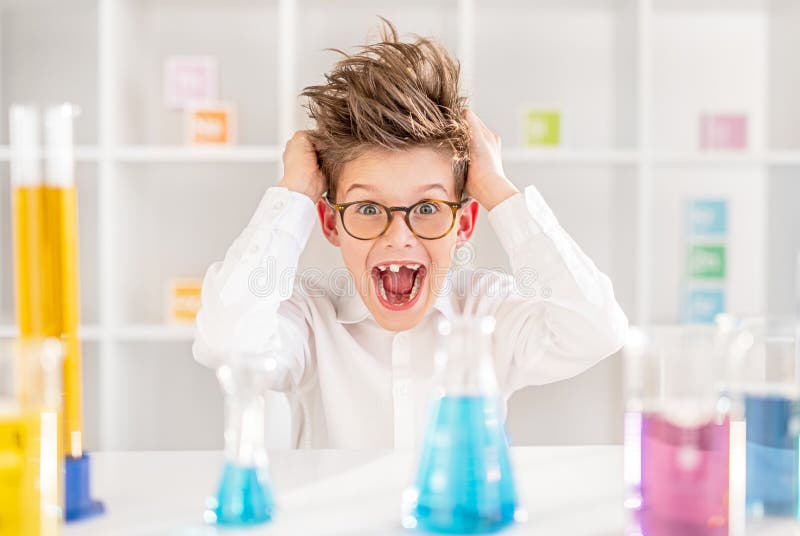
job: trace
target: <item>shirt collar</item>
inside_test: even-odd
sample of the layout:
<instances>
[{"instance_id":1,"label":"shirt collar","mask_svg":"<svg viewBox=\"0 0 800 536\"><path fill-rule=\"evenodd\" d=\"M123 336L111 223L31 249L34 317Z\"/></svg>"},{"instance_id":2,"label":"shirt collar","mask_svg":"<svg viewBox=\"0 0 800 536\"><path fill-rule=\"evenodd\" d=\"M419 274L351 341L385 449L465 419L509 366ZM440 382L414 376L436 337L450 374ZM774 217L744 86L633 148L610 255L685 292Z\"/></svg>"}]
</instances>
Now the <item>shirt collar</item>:
<instances>
[{"instance_id":1,"label":"shirt collar","mask_svg":"<svg viewBox=\"0 0 800 536\"><path fill-rule=\"evenodd\" d=\"M347 275L349 281L347 287L348 290L341 295L335 297L333 301L336 314L337 321L343 324L351 324L360 322L372 316L361 297L356 290L352 277L348 270ZM433 304L432 309L438 310L445 318L451 321L457 316L456 309L454 304L455 294L452 282L452 269L445 278L449 280L441 287L446 290L437 297Z\"/></svg>"}]
</instances>

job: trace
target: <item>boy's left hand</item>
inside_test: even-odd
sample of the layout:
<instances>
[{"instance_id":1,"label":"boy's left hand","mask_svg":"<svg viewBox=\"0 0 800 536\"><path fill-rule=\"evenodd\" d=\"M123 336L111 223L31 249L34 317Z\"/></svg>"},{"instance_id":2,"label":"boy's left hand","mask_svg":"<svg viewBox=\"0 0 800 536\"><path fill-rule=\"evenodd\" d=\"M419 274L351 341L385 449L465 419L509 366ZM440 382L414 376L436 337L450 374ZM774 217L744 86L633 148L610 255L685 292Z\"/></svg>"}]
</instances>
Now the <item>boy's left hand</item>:
<instances>
[{"instance_id":1,"label":"boy's left hand","mask_svg":"<svg viewBox=\"0 0 800 536\"><path fill-rule=\"evenodd\" d=\"M501 150L501 140L499 136L488 128L472 110L468 109L463 113L471 130L470 149L470 161L466 184L467 194L474 198L487 210L491 210L499 203L519 192L512 182L506 178L502 165Z\"/></svg>"}]
</instances>

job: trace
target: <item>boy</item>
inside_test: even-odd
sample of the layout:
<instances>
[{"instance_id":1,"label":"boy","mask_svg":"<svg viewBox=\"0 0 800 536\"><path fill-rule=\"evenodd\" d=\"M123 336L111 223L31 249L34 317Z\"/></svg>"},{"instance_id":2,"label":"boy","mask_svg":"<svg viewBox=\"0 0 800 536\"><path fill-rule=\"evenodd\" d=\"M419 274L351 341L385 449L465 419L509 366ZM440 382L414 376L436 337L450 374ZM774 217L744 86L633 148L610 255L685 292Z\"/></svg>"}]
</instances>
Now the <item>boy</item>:
<instances>
[{"instance_id":1,"label":"boy","mask_svg":"<svg viewBox=\"0 0 800 536\"><path fill-rule=\"evenodd\" d=\"M323 83L303 90L316 130L296 132L283 152L284 176L277 187L268 188L253 218L220 262L211 265L205 277L193 353L198 362L216 367L232 353L268 358L271 388L286 393L292 410L292 442L296 448L402 448L417 445L427 412L433 368L431 353L437 319L461 314L492 315L496 320L493 348L498 381L505 400L518 388L573 377L619 349L628 323L614 296L611 283L563 230L536 189L531 186L520 192L502 171L500 138L486 127L459 96L459 65L437 42L420 38L412 43L402 43L388 22L382 40L340 60ZM517 275L535 283L535 289L505 273L450 270L454 251L470 240L481 204ZM347 286L301 280L290 286L278 280L294 277L298 259L313 228L315 208L325 238L340 250L347 270Z\"/></svg>"}]
</instances>

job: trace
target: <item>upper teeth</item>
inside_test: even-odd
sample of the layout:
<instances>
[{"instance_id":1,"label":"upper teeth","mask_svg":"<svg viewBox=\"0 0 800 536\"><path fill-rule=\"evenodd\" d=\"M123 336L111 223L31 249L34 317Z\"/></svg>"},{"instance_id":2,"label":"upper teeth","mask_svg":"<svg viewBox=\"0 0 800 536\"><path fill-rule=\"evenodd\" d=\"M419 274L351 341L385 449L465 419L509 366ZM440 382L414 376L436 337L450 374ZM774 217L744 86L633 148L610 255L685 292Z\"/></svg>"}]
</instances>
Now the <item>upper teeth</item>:
<instances>
[{"instance_id":1,"label":"upper teeth","mask_svg":"<svg viewBox=\"0 0 800 536\"><path fill-rule=\"evenodd\" d=\"M414 263L410 264L393 264L377 266L380 271L384 271L388 268L391 272L399 272L400 268L403 266L410 269L415 270L419 269L421 265L419 264Z\"/></svg>"}]
</instances>

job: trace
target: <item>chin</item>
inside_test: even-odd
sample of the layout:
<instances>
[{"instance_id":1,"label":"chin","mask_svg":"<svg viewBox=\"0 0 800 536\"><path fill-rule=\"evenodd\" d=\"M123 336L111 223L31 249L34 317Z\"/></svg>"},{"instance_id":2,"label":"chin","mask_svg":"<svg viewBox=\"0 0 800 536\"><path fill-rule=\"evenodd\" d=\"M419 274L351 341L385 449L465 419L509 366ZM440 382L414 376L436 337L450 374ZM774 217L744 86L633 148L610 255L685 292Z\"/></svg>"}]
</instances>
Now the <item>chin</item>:
<instances>
[{"instance_id":1,"label":"chin","mask_svg":"<svg viewBox=\"0 0 800 536\"><path fill-rule=\"evenodd\" d=\"M413 309L400 311L394 310L389 310L380 303L368 302L368 308L376 321L382 328L396 332L409 330L415 327L422 321L426 313L431 309L431 305L426 299L424 302L418 303Z\"/></svg>"}]
</instances>

